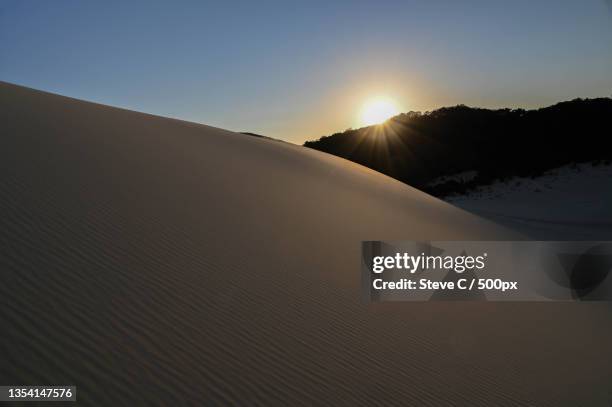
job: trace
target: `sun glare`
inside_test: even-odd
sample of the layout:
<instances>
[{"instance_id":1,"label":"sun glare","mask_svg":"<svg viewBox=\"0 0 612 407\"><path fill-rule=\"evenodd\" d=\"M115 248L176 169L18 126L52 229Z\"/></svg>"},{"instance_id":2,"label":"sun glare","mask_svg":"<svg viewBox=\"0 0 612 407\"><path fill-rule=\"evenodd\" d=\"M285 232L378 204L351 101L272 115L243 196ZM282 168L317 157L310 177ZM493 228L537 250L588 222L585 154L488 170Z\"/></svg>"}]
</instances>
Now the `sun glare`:
<instances>
[{"instance_id":1,"label":"sun glare","mask_svg":"<svg viewBox=\"0 0 612 407\"><path fill-rule=\"evenodd\" d=\"M360 114L360 126L368 126L382 123L388 119L400 113L394 102L388 99L380 98L370 100L364 104Z\"/></svg>"}]
</instances>

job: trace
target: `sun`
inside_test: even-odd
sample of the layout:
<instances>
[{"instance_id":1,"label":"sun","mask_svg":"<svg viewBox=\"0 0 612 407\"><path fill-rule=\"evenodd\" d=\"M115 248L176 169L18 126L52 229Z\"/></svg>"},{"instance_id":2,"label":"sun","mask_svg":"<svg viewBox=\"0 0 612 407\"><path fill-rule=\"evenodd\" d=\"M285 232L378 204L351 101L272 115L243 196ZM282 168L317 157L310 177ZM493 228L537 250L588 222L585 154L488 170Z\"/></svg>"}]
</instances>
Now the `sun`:
<instances>
[{"instance_id":1,"label":"sun","mask_svg":"<svg viewBox=\"0 0 612 407\"><path fill-rule=\"evenodd\" d=\"M382 123L388 119L400 113L396 105L392 100L385 98L376 98L368 101L364 104L361 110L359 120L361 126L368 126Z\"/></svg>"}]
</instances>

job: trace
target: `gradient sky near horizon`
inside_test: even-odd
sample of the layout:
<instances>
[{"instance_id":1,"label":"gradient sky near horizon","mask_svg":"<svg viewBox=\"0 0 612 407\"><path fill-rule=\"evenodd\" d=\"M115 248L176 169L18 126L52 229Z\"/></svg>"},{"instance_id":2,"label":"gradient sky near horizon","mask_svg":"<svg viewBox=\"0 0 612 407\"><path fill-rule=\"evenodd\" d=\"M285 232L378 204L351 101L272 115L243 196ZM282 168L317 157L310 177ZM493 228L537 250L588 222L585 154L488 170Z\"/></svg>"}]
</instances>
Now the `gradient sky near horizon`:
<instances>
[{"instance_id":1,"label":"gradient sky near horizon","mask_svg":"<svg viewBox=\"0 0 612 407\"><path fill-rule=\"evenodd\" d=\"M0 0L0 80L79 98L166 116L176 117L237 131L249 131L298 143L358 125L359 108L369 98L382 95L395 100L401 111L417 110L422 111L460 103L483 107L539 107L578 97L610 96L612 92L612 8L607 0L559 1L409 1L209 2L111 2Z\"/></svg>"}]
</instances>

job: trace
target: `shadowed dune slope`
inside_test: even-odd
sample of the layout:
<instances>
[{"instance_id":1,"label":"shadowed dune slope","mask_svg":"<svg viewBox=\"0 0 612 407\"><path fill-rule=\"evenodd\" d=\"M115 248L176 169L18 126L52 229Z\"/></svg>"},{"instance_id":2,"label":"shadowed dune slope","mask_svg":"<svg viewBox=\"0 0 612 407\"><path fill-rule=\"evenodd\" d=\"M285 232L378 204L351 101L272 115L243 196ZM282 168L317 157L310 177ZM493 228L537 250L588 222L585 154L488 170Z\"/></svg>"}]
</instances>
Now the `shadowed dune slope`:
<instances>
[{"instance_id":1,"label":"shadowed dune slope","mask_svg":"<svg viewBox=\"0 0 612 407\"><path fill-rule=\"evenodd\" d=\"M612 379L610 309L604 304L399 303L367 304L360 300L359 241L381 239L512 239L510 232L384 176L347 161L309 149L196 124L109 107L0 83L0 243L2 336L0 378L2 384L77 384L79 405L335 405L602 405L611 400L608 390Z\"/></svg>"}]
</instances>

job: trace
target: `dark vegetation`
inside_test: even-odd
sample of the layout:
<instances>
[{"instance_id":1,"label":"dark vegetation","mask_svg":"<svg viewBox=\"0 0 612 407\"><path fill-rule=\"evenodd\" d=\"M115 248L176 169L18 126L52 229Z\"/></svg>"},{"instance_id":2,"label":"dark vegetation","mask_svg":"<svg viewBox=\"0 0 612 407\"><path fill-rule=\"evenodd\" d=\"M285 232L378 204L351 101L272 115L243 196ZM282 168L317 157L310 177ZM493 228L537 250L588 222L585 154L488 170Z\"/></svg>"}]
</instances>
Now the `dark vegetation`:
<instances>
[{"instance_id":1,"label":"dark vegetation","mask_svg":"<svg viewBox=\"0 0 612 407\"><path fill-rule=\"evenodd\" d=\"M259 134L250 132L240 132L240 134L242 134L258 138L260 138L275 141L284 142L281 140L277 139Z\"/></svg>"},{"instance_id":2,"label":"dark vegetation","mask_svg":"<svg viewBox=\"0 0 612 407\"><path fill-rule=\"evenodd\" d=\"M250 132L241 132L241 134L257 137L262 138L268 138L268 137L258 134Z\"/></svg>"},{"instance_id":3,"label":"dark vegetation","mask_svg":"<svg viewBox=\"0 0 612 407\"><path fill-rule=\"evenodd\" d=\"M598 98L594 99L577 99L534 110L514 109L491 110L464 106L446 107L427 113L413 112L398 115L381 125L346 131L306 142L305 146L339 156L361 164L437 196L463 193L476 187L515 176L536 176L548 170L567 164L586 162L609 162L612 158L612 98ZM466 171L476 171L477 175L470 180L432 183L438 177L460 173Z\"/></svg>"}]
</instances>

